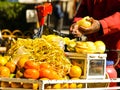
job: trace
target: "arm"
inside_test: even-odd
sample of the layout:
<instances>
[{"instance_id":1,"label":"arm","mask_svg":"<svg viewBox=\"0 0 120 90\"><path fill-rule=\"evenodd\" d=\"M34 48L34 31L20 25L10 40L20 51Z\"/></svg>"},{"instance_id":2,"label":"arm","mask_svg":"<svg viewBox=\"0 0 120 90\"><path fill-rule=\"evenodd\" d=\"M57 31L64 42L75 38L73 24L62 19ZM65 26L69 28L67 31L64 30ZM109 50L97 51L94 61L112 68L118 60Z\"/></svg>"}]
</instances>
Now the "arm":
<instances>
[{"instance_id":1,"label":"arm","mask_svg":"<svg viewBox=\"0 0 120 90\"><path fill-rule=\"evenodd\" d=\"M101 20L99 20L101 24L103 31L104 35L109 33L113 33L118 31L119 29L120 31L120 12L117 12L112 15Z\"/></svg>"}]
</instances>

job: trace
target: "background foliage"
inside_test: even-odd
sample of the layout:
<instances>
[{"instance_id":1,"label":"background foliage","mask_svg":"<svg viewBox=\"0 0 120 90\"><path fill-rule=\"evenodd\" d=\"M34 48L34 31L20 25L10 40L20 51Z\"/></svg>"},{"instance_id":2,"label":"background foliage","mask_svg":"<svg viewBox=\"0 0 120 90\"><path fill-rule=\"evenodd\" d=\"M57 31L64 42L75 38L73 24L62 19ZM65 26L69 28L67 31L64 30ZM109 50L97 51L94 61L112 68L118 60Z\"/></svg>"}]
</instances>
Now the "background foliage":
<instances>
[{"instance_id":1,"label":"background foliage","mask_svg":"<svg viewBox=\"0 0 120 90\"><path fill-rule=\"evenodd\" d=\"M17 2L9 2L6 0L0 0L0 29L7 29L5 28L12 30L10 31L17 29L23 30L27 30L32 27L29 27L33 25L31 22L31 25L26 22L26 11L27 9L31 9L32 8L33 10L34 6L35 5L31 5L21 4Z\"/></svg>"}]
</instances>

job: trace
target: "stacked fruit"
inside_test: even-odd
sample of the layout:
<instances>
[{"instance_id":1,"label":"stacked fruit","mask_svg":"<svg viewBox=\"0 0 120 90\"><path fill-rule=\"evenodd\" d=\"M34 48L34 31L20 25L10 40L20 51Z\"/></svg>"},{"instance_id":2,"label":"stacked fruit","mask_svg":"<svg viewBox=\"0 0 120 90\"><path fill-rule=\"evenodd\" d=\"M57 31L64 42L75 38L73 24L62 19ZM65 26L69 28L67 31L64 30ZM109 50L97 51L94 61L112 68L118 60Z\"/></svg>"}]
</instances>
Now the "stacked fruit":
<instances>
[{"instance_id":1,"label":"stacked fruit","mask_svg":"<svg viewBox=\"0 0 120 90\"><path fill-rule=\"evenodd\" d=\"M90 42L91 41L83 42L79 42L74 39L75 40L70 40L70 39L66 37L64 38L58 36L52 35L48 35L50 36L42 36L42 38L30 39L19 39L16 41L14 43L7 53L7 55L11 55L9 56L0 56L0 77L19 78L31 79L38 80L68 80L72 79L71 80L77 79L78 80L80 79L83 72L82 68L76 65L73 65L69 59L65 56L64 49L63 45L66 44L67 46L68 51L76 52L81 53L88 51L91 52L96 52L96 50L99 52L103 53L105 50L105 45L102 41ZM19 82L20 83L14 82L1 82L1 86L3 87L5 86L9 86L17 88L17 87L32 88L38 88L38 84L34 84ZM71 84L65 83L64 84L60 84L46 85L45 88L81 88L82 86L82 84L70 83Z\"/></svg>"},{"instance_id":2,"label":"stacked fruit","mask_svg":"<svg viewBox=\"0 0 120 90\"><path fill-rule=\"evenodd\" d=\"M70 52L75 52L83 54L86 53L84 54L89 53L104 53L106 49L106 44L105 46L104 42L99 40L100 41L91 42L93 41L79 41L73 40L69 40L69 43L65 44L67 45L67 50Z\"/></svg>"},{"instance_id":3,"label":"stacked fruit","mask_svg":"<svg viewBox=\"0 0 120 90\"><path fill-rule=\"evenodd\" d=\"M36 80L40 79L41 80L68 80L73 79L71 80L75 79L79 80L81 76L82 72L82 70L79 66L73 65L70 67L70 70L66 76L62 77L58 74L50 64L45 62L39 63L35 62L34 60L30 60L28 56L21 57L21 60L20 58L16 64L15 63L14 61L9 58L9 60L6 60L6 58L2 56L1 57L5 59L1 59L2 63L1 61L0 72L0 77L18 78L34 79ZM4 87L23 88L21 87L26 88L38 88L38 84L34 84L19 82L1 82L1 86ZM63 84L60 84L46 85L45 88L75 88L79 86L80 88L80 85L82 86L82 84L74 84L76 83L72 84L68 84L67 83Z\"/></svg>"},{"instance_id":4,"label":"stacked fruit","mask_svg":"<svg viewBox=\"0 0 120 90\"><path fill-rule=\"evenodd\" d=\"M11 55L10 56L6 61L5 57L6 56L1 56L1 63L0 72L0 77L19 78L23 79L46 80L44 79L51 80L69 80L75 78L80 79L82 71L80 67L72 65L70 61L67 58L64 53L63 47L61 48L65 43L64 39L63 38L58 36L51 35L49 36L43 36L42 38L38 39L38 38L33 40L31 39L19 39L16 41L14 43L10 49L8 51L7 55ZM4 82L4 84L2 84L2 87L6 86L10 86L16 88L20 87L29 88L38 88L38 86L37 84L33 84L20 82ZM57 84L53 85L52 84L52 88L56 88ZM67 86L65 85L60 84L61 87L60 88ZM70 83L69 88L72 87ZM2 59L3 57L5 58L3 59ZM61 43L58 42L60 41ZM71 69L74 68L76 69Z\"/></svg>"},{"instance_id":5,"label":"stacked fruit","mask_svg":"<svg viewBox=\"0 0 120 90\"><path fill-rule=\"evenodd\" d=\"M105 42L100 41L91 42L93 41L87 41L85 42L76 42L76 44L75 48L76 52L81 53L104 53L106 48L105 44L103 43Z\"/></svg>"}]
</instances>

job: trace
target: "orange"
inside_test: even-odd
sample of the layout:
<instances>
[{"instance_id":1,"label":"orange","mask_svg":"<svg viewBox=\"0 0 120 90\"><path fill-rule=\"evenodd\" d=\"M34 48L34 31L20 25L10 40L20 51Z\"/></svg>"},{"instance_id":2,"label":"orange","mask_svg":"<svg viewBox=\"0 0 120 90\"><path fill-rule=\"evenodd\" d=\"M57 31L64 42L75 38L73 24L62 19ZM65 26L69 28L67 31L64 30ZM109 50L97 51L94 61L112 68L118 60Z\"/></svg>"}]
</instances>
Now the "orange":
<instances>
[{"instance_id":1,"label":"orange","mask_svg":"<svg viewBox=\"0 0 120 90\"><path fill-rule=\"evenodd\" d=\"M96 51L102 53L104 53L106 49L106 46L104 42L102 41L95 41L94 43L96 47Z\"/></svg>"},{"instance_id":2,"label":"orange","mask_svg":"<svg viewBox=\"0 0 120 90\"><path fill-rule=\"evenodd\" d=\"M24 72L24 76L25 78L34 79L38 79L39 77L39 71L35 69L26 69Z\"/></svg>"},{"instance_id":3,"label":"orange","mask_svg":"<svg viewBox=\"0 0 120 90\"><path fill-rule=\"evenodd\" d=\"M82 74L82 70L79 66L75 65L73 65L70 69L70 70L69 74L71 78L80 78L81 74Z\"/></svg>"},{"instance_id":4,"label":"orange","mask_svg":"<svg viewBox=\"0 0 120 90\"><path fill-rule=\"evenodd\" d=\"M7 63L7 59L4 57L0 55L0 65L4 65L3 66Z\"/></svg>"},{"instance_id":5,"label":"orange","mask_svg":"<svg viewBox=\"0 0 120 90\"><path fill-rule=\"evenodd\" d=\"M53 85L53 89L60 89L61 88L61 84L58 83Z\"/></svg>"},{"instance_id":6,"label":"orange","mask_svg":"<svg viewBox=\"0 0 120 90\"><path fill-rule=\"evenodd\" d=\"M4 55L6 56L3 57L7 59L8 62L10 60L11 56Z\"/></svg>"},{"instance_id":7,"label":"orange","mask_svg":"<svg viewBox=\"0 0 120 90\"><path fill-rule=\"evenodd\" d=\"M69 86L70 89L75 88L77 87L76 83L70 83Z\"/></svg>"},{"instance_id":8,"label":"orange","mask_svg":"<svg viewBox=\"0 0 120 90\"><path fill-rule=\"evenodd\" d=\"M24 67L26 69L35 69L39 70L39 64L33 61L33 60L29 60L25 62Z\"/></svg>"},{"instance_id":9,"label":"orange","mask_svg":"<svg viewBox=\"0 0 120 90\"><path fill-rule=\"evenodd\" d=\"M44 78L53 79L57 79L58 80L60 78L56 71L52 70L53 69L42 68L39 70L40 74L40 78Z\"/></svg>"},{"instance_id":10,"label":"orange","mask_svg":"<svg viewBox=\"0 0 120 90\"><path fill-rule=\"evenodd\" d=\"M77 86L77 88L83 88L83 84L82 83L78 83Z\"/></svg>"},{"instance_id":11,"label":"orange","mask_svg":"<svg viewBox=\"0 0 120 90\"><path fill-rule=\"evenodd\" d=\"M67 89L69 88L69 84L67 83L65 83L61 85L61 88L66 89Z\"/></svg>"},{"instance_id":12,"label":"orange","mask_svg":"<svg viewBox=\"0 0 120 90\"><path fill-rule=\"evenodd\" d=\"M90 20L89 22L90 17L88 16L87 16L83 18L78 21L77 22L78 26L82 26L86 28L90 27L92 23L91 22Z\"/></svg>"},{"instance_id":13,"label":"orange","mask_svg":"<svg viewBox=\"0 0 120 90\"><path fill-rule=\"evenodd\" d=\"M11 73L13 73L14 72L16 68L16 64L14 62L10 61L8 62L7 62L5 66L9 68Z\"/></svg>"},{"instance_id":14,"label":"orange","mask_svg":"<svg viewBox=\"0 0 120 90\"><path fill-rule=\"evenodd\" d=\"M10 71L8 67L4 66L0 66L0 77L9 77L10 75Z\"/></svg>"},{"instance_id":15,"label":"orange","mask_svg":"<svg viewBox=\"0 0 120 90\"><path fill-rule=\"evenodd\" d=\"M48 68L48 69L52 67L47 63L41 63L40 66L40 68Z\"/></svg>"},{"instance_id":16,"label":"orange","mask_svg":"<svg viewBox=\"0 0 120 90\"><path fill-rule=\"evenodd\" d=\"M33 83L33 90L38 90L39 84L37 83Z\"/></svg>"},{"instance_id":17,"label":"orange","mask_svg":"<svg viewBox=\"0 0 120 90\"><path fill-rule=\"evenodd\" d=\"M40 78L46 78L50 79L49 76L50 78L51 72L49 69L44 68L40 68L40 72L39 70L40 74Z\"/></svg>"},{"instance_id":18,"label":"orange","mask_svg":"<svg viewBox=\"0 0 120 90\"><path fill-rule=\"evenodd\" d=\"M19 69L23 68L26 61L29 60L28 57L29 56L20 56L22 57L18 60L17 65L17 66Z\"/></svg>"},{"instance_id":19,"label":"orange","mask_svg":"<svg viewBox=\"0 0 120 90\"><path fill-rule=\"evenodd\" d=\"M52 85L50 84L45 84L44 88L45 86L45 89L49 89L52 90ZM57 90L58 90L58 89L57 88Z\"/></svg>"}]
</instances>

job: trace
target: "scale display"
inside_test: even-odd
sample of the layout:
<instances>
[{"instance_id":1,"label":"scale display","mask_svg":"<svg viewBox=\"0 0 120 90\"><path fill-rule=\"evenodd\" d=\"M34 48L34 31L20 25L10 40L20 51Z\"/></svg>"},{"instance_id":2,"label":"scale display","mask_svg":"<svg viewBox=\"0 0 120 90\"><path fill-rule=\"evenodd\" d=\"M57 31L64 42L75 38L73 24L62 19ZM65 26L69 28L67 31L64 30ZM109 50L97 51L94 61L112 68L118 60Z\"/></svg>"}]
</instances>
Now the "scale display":
<instances>
[{"instance_id":1,"label":"scale display","mask_svg":"<svg viewBox=\"0 0 120 90\"><path fill-rule=\"evenodd\" d=\"M91 79L96 78L94 79L99 78L103 78L104 80L106 73L106 56L108 55L104 54L88 54L87 62L88 60L87 67L87 79L93 78Z\"/></svg>"}]
</instances>

